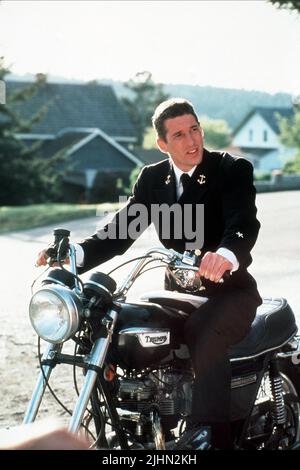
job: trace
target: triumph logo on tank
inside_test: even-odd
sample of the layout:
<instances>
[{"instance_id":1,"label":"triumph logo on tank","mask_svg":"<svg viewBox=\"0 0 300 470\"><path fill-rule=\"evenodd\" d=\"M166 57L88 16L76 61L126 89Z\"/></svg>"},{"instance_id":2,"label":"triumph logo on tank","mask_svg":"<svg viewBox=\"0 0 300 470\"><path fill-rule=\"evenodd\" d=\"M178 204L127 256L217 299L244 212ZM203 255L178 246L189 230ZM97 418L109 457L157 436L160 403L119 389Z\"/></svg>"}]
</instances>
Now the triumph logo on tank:
<instances>
[{"instance_id":1,"label":"triumph logo on tank","mask_svg":"<svg viewBox=\"0 0 300 470\"><path fill-rule=\"evenodd\" d=\"M157 337L152 337L148 335L146 337L146 342L150 342L154 344L164 344L166 342L167 338L167 336L166 335Z\"/></svg>"},{"instance_id":2,"label":"triumph logo on tank","mask_svg":"<svg viewBox=\"0 0 300 470\"><path fill-rule=\"evenodd\" d=\"M139 334L138 337L140 344L144 347L156 347L170 344L170 333L168 330L167 332L163 332L159 333L158 332L152 333L147 333Z\"/></svg>"}]
</instances>

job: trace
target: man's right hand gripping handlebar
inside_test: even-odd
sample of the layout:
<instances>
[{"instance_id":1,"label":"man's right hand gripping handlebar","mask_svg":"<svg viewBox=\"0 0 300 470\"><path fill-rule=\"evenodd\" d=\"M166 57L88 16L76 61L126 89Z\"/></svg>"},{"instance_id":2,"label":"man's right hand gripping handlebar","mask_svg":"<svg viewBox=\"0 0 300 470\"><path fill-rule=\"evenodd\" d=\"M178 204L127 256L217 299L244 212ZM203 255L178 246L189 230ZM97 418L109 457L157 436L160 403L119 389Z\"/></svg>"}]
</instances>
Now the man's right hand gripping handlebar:
<instances>
[{"instance_id":1,"label":"man's right hand gripping handlebar","mask_svg":"<svg viewBox=\"0 0 300 470\"><path fill-rule=\"evenodd\" d=\"M47 265L47 262L49 258L49 255L47 253L47 249L44 249L38 253L38 256L35 265L36 267L45 266Z\"/></svg>"},{"instance_id":2,"label":"man's right hand gripping handlebar","mask_svg":"<svg viewBox=\"0 0 300 470\"><path fill-rule=\"evenodd\" d=\"M54 229L54 242L46 248L40 251L37 258L35 265L36 267L45 266L48 264L51 266L59 266L59 261L65 264L69 264L68 250L69 246L69 239L70 231L63 229Z\"/></svg>"}]
</instances>

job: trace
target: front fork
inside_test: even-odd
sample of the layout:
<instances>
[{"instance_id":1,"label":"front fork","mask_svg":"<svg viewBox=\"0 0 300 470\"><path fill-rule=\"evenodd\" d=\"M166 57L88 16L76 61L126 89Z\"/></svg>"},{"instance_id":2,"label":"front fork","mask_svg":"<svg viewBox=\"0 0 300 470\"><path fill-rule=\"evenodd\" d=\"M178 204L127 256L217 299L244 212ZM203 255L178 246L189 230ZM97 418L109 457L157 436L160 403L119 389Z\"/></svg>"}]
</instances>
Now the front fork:
<instances>
[{"instance_id":1,"label":"front fork","mask_svg":"<svg viewBox=\"0 0 300 470\"><path fill-rule=\"evenodd\" d=\"M38 412L46 386L48 380L49 380L53 367L54 366L48 365L42 365L42 369L39 374L32 396L26 411L25 416L23 420L23 424L27 424L34 421ZM57 353L61 350L63 344L48 344L48 346L42 357L42 363L44 362L52 361Z\"/></svg>"},{"instance_id":2,"label":"front fork","mask_svg":"<svg viewBox=\"0 0 300 470\"><path fill-rule=\"evenodd\" d=\"M95 341L90 354L86 363L87 373L73 412L71 418L68 428L72 433L78 432L80 426L86 409L99 372L99 368L103 367L107 352L112 336L118 313L115 309L111 309L105 317L106 337L101 337ZM25 424L33 422L37 415L46 387L48 381L55 363L53 360L62 348L62 344L56 345L50 344L43 355L42 362L42 370L39 375L31 399L27 408L23 422ZM50 361L54 365L46 365Z\"/></svg>"}]
</instances>

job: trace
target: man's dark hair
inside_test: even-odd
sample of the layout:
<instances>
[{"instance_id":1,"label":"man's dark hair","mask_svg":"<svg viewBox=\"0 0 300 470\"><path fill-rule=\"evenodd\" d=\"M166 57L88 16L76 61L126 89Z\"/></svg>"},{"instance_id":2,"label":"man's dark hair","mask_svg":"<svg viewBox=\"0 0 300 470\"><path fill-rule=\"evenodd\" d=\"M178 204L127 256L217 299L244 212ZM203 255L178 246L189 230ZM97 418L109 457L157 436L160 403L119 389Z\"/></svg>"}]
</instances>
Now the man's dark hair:
<instances>
[{"instance_id":1,"label":"man's dark hair","mask_svg":"<svg viewBox=\"0 0 300 470\"><path fill-rule=\"evenodd\" d=\"M193 115L199 124L199 121L192 104L188 101L182 98L172 98L163 102L156 108L154 113L152 117L152 122L153 126L157 133L158 137L162 139L166 142L166 131L164 123L167 119L173 118L187 114Z\"/></svg>"}]
</instances>

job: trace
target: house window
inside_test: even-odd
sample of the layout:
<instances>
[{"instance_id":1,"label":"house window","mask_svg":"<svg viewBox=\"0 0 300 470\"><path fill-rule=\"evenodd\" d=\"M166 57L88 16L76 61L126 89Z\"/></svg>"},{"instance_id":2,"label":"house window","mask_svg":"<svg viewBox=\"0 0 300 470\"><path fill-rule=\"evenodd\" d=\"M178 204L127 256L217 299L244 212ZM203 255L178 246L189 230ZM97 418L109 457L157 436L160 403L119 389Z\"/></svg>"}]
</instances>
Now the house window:
<instances>
[{"instance_id":1,"label":"house window","mask_svg":"<svg viewBox=\"0 0 300 470\"><path fill-rule=\"evenodd\" d=\"M263 132L263 141L266 142L268 141L268 132L269 131L265 130Z\"/></svg>"},{"instance_id":2,"label":"house window","mask_svg":"<svg viewBox=\"0 0 300 470\"><path fill-rule=\"evenodd\" d=\"M249 129L249 142L252 142L253 140L253 129Z\"/></svg>"}]
</instances>

